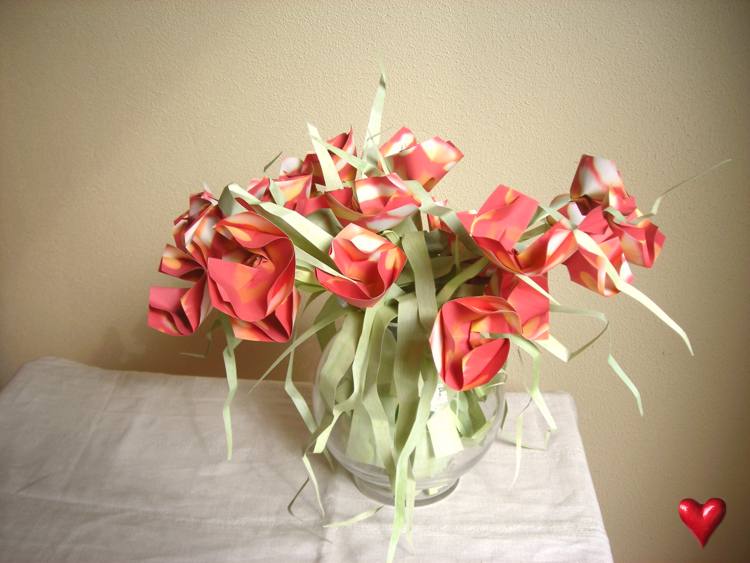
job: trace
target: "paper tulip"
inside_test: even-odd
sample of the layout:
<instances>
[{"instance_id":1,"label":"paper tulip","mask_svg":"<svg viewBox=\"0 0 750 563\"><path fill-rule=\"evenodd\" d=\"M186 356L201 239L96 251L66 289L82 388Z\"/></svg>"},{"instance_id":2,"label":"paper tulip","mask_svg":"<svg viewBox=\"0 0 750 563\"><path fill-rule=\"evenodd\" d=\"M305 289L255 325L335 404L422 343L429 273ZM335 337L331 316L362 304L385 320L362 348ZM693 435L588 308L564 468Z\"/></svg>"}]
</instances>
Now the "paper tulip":
<instances>
[{"instance_id":1,"label":"paper tulip","mask_svg":"<svg viewBox=\"0 0 750 563\"><path fill-rule=\"evenodd\" d=\"M548 298L522 280L514 274L500 269L495 269L486 288L486 294L495 295L506 299L516 312L521 328L521 335L528 339L533 340L546 339L549 335L549 322L550 306ZM530 278L545 291L549 291L547 274L537 276Z\"/></svg>"},{"instance_id":2,"label":"paper tulip","mask_svg":"<svg viewBox=\"0 0 750 563\"><path fill-rule=\"evenodd\" d=\"M253 212L237 214L222 220L216 226L217 234L223 239L222 250L208 260L209 292L213 306L230 317L235 335L239 338L250 340L283 342L290 338L298 300L294 286L295 258L293 245L286 235L266 219Z\"/></svg>"},{"instance_id":3,"label":"paper tulip","mask_svg":"<svg viewBox=\"0 0 750 563\"><path fill-rule=\"evenodd\" d=\"M651 268L662 249L666 238L656 225L648 219L641 219L634 213L626 217L627 222L619 222L611 221L611 229L619 239L625 256L631 263L647 268Z\"/></svg>"},{"instance_id":4,"label":"paper tulip","mask_svg":"<svg viewBox=\"0 0 750 563\"><path fill-rule=\"evenodd\" d=\"M186 336L194 333L205 318L208 308L209 302L207 298L205 277L188 288L162 287L151 287L149 294L148 326L166 334L174 336Z\"/></svg>"},{"instance_id":5,"label":"paper tulip","mask_svg":"<svg viewBox=\"0 0 750 563\"><path fill-rule=\"evenodd\" d=\"M458 298L445 303L439 311L430 336L430 344L433 357L437 370L445 384L452 389L463 391L488 383L499 371L506 362L510 345L509 339L490 337L490 334L507 333L520 333L518 314L506 299L499 297L486 295L482 296Z\"/></svg>"},{"instance_id":6,"label":"paper tulip","mask_svg":"<svg viewBox=\"0 0 750 563\"><path fill-rule=\"evenodd\" d=\"M313 178L311 174L295 176L286 176L271 180L267 177L251 180L246 189L249 193L262 201L275 201L271 192L271 182L283 201L283 206L294 210L303 215L307 216L320 209L328 207L327 201L323 194L313 194ZM252 206L239 199L239 203L248 209L252 210Z\"/></svg>"},{"instance_id":7,"label":"paper tulip","mask_svg":"<svg viewBox=\"0 0 750 563\"><path fill-rule=\"evenodd\" d=\"M363 178L355 181L353 189L347 188L326 192L329 206L338 219L344 224L354 223L367 229L378 232L394 227L419 210L419 204L400 177L395 174Z\"/></svg>"},{"instance_id":8,"label":"paper tulip","mask_svg":"<svg viewBox=\"0 0 750 563\"><path fill-rule=\"evenodd\" d=\"M537 201L506 186L499 185L473 217L465 214L459 216L472 237L489 260L495 264L510 271L532 275L541 275L565 261L576 250L576 243L572 231L561 223L557 223L544 233L520 250L516 248L521 237L538 208Z\"/></svg>"},{"instance_id":9,"label":"paper tulip","mask_svg":"<svg viewBox=\"0 0 750 563\"><path fill-rule=\"evenodd\" d=\"M399 175L402 179L418 181L427 191L431 190L439 180L443 178L451 168L463 158L463 154L452 142L444 140L436 136L419 143L412 131L404 127L398 131L387 141L379 149L389 165L389 170Z\"/></svg>"},{"instance_id":10,"label":"paper tulip","mask_svg":"<svg viewBox=\"0 0 750 563\"><path fill-rule=\"evenodd\" d=\"M205 318L210 308L210 302L206 286L206 272L207 262L215 236L215 226L222 216L217 201L209 191L191 195L189 209L175 219L173 234L176 246L166 245L158 271L192 283L190 288L152 287L149 294L148 326L170 335L186 336L194 333Z\"/></svg>"},{"instance_id":11,"label":"paper tulip","mask_svg":"<svg viewBox=\"0 0 750 563\"><path fill-rule=\"evenodd\" d=\"M223 216L218 206L218 202L211 192L206 190L191 195L189 209L177 217L174 221L173 237L177 247L189 253L195 258L201 260L204 266L208 255L209 249L214 239L214 228L216 224Z\"/></svg>"},{"instance_id":12,"label":"paper tulip","mask_svg":"<svg viewBox=\"0 0 750 563\"><path fill-rule=\"evenodd\" d=\"M397 279L404 267L406 260L404 252L385 238L355 224L350 224L337 234L332 243L330 254L336 266L345 278L333 275L316 268L315 275L322 286L348 303L360 308L369 307L381 299L386 292Z\"/></svg>"},{"instance_id":13,"label":"paper tulip","mask_svg":"<svg viewBox=\"0 0 750 563\"><path fill-rule=\"evenodd\" d=\"M602 207L595 207L577 224L580 230L590 235L617 271L620 277L628 283L632 280L633 276L619 239L612 230L604 215ZM605 271L605 260L599 255L590 252L582 248L578 248L574 254L564 262L571 280L604 296L616 295L619 291ZM576 204L571 202L564 211L576 222Z\"/></svg>"},{"instance_id":14,"label":"paper tulip","mask_svg":"<svg viewBox=\"0 0 750 563\"><path fill-rule=\"evenodd\" d=\"M586 199L595 204L606 208L611 207L623 214L629 214L635 210L635 200L627 194L620 174L614 162L603 158L584 154L581 158L570 189L570 197L572 201L578 201Z\"/></svg>"},{"instance_id":15,"label":"paper tulip","mask_svg":"<svg viewBox=\"0 0 750 563\"><path fill-rule=\"evenodd\" d=\"M626 192L621 176L614 162L600 157L582 155L570 189L570 199L577 203L580 211L585 215L597 207L601 207L613 233L620 241L624 255L630 263L650 268L663 247L665 237L654 223L647 218L642 218L635 199Z\"/></svg>"},{"instance_id":16,"label":"paper tulip","mask_svg":"<svg viewBox=\"0 0 750 563\"><path fill-rule=\"evenodd\" d=\"M311 175L314 184L324 184L324 180L322 171L319 160L315 152L308 152L303 160L293 158L289 158L282 160L280 180L289 177L305 175ZM356 156L356 149L354 142L352 130L347 131L327 140L327 143L347 153ZM356 169L344 159L330 151L329 152L331 157L342 181L347 182L351 182L355 179L356 173Z\"/></svg>"}]
</instances>

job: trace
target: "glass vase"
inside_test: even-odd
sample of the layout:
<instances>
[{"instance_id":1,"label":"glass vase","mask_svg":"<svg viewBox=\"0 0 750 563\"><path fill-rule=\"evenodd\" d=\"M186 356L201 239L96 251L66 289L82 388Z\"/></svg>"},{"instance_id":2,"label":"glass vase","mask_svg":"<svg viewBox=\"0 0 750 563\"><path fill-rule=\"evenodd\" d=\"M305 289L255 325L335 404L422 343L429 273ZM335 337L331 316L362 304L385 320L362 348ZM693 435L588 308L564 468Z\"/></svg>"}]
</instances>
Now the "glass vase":
<instances>
[{"instance_id":1,"label":"glass vase","mask_svg":"<svg viewBox=\"0 0 750 563\"><path fill-rule=\"evenodd\" d=\"M461 477L480 461L494 440L505 418L507 407L504 397L504 378L500 374L490 384L469 391L459 392L449 389L439 380L432 397L425 431L421 434L414 451L412 468L416 485L415 506L427 505L446 497L455 489ZM378 446L369 418L361 409L344 413L338 418L327 440L326 448L334 459L350 473L357 488L365 495L381 503L393 505L394 498L389 475L377 451ZM393 383L387 379L378 381L378 396L388 419L391 452L397 423L399 406ZM313 413L319 423L326 411L320 391L321 372L331 344L324 351L317 370L313 388ZM344 379L344 387L348 376L351 381L351 369Z\"/></svg>"}]
</instances>

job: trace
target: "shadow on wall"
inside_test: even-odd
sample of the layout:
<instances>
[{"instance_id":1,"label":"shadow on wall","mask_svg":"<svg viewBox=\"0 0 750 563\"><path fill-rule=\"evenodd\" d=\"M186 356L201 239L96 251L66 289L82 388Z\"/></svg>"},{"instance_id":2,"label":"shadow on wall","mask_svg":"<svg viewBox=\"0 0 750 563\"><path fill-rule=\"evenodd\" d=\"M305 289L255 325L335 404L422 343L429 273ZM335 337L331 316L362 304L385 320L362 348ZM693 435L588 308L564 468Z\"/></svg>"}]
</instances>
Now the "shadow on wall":
<instances>
[{"instance_id":1,"label":"shadow on wall","mask_svg":"<svg viewBox=\"0 0 750 563\"><path fill-rule=\"evenodd\" d=\"M88 357L84 361L89 364L108 369L128 370L225 377L222 353L225 343L220 328L213 332L213 340L204 359L184 354L204 354L209 344L202 332L186 337L176 337L163 334L149 328L144 317L142 323L133 324L129 330L112 325L107 329ZM257 379L286 348L288 344L253 342L242 342L236 352L239 379ZM295 359L295 378L299 381L312 381L319 356L317 344L314 338L297 348ZM269 375L270 379L283 379L286 373L286 360ZM208 326L205 322L201 330Z\"/></svg>"}]
</instances>

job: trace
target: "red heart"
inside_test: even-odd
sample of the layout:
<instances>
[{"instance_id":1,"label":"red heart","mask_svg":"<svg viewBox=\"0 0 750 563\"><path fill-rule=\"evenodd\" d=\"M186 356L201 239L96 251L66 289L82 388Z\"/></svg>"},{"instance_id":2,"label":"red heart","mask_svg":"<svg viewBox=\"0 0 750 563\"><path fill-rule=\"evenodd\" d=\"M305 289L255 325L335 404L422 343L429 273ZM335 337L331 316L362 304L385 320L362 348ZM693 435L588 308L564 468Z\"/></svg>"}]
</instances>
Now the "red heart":
<instances>
[{"instance_id":1,"label":"red heart","mask_svg":"<svg viewBox=\"0 0 750 563\"><path fill-rule=\"evenodd\" d=\"M717 498L711 498L702 505L693 499L688 498L681 501L678 507L679 515L683 522L691 531L696 537L703 548L712 534L724 518L726 511L726 505L723 499Z\"/></svg>"}]
</instances>

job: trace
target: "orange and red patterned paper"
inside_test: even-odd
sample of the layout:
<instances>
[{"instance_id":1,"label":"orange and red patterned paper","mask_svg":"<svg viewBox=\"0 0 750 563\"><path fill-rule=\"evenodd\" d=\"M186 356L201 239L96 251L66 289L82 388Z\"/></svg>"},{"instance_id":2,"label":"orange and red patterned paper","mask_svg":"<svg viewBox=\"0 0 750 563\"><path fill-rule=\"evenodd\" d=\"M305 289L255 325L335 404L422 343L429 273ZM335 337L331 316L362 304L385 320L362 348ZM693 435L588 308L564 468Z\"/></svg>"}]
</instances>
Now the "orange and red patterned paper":
<instances>
[{"instance_id":1,"label":"orange and red patterned paper","mask_svg":"<svg viewBox=\"0 0 750 563\"><path fill-rule=\"evenodd\" d=\"M216 197L207 191L190 196L190 209L175 219L174 244L165 248L159 271L189 283L188 287L153 287L149 299L149 326L171 335L194 334L212 308L227 316L237 339L283 342L291 338L300 299L295 283L298 268L302 267L307 290L312 282L356 311L378 305L395 284L403 294L414 290L414 278L425 273L413 271L398 284L408 258L399 244L403 234L413 229L442 232L442 246L431 250L433 260L456 253L456 234L440 216L430 215L423 220L424 202L409 186L414 181L429 193L464 156L458 148L437 136L421 141L405 126L380 145L378 164L363 174L352 130L329 138L326 152L309 152L303 159L285 158L277 178L263 177L251 180L244 190L254 199L235 198L244 210L225 217ZM564 264L572 281L606 297L620 292L608 268L613 267L622 283L633 281L632 264L651 268L663 245L665 238L649 217L644 217L626 190L614 162L602 158L583 155L567 195L556 198L553 210L509 187L499 184L477 211L457 211L455 216L475 245L475 251L491 265L464 286L471 295L447 301L438 313L431 336L432 354L445 384L459 391L487 383L504 364L509 343L487 335L510 331L532 342L549 337L548 272ZM301 232L286 231L270 210L282 208L309 221L320 212L332 214L334 222L328 222L329 243L319 251L328 255L310 260L308 247L299 247ZM597 247L582 248L577 242L575 231L587 234ZM328 188L324 167L330 166L340 183ZM457 274L468 256L455 256ZM438 277L433 281L437 291L446 279ZM303 262L295 261L298 252L303 252Z\"/></svg>"}]
</instances>

